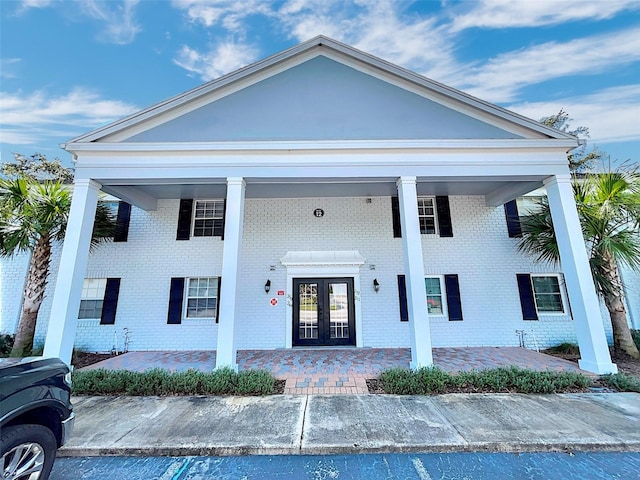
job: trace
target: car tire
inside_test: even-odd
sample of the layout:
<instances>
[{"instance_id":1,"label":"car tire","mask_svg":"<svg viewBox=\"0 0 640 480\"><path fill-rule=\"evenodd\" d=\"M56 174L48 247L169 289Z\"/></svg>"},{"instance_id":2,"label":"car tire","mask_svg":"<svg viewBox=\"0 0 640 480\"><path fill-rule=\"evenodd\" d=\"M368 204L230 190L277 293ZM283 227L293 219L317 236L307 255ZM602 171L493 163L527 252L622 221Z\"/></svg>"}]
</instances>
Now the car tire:
<instances>
[{"instance_id":1,"label":"car tire","mask_svg":"<svg viewBox=\"0 0 640 480\"><path fill-rule=\"evenodd\" d=\"M53 432L44 426L27 424L3 428L0 437L0 450L2 460L0 478L14 480L47 480L52 469L56 454L57 442Z\"/></svg>"}]
</instances>

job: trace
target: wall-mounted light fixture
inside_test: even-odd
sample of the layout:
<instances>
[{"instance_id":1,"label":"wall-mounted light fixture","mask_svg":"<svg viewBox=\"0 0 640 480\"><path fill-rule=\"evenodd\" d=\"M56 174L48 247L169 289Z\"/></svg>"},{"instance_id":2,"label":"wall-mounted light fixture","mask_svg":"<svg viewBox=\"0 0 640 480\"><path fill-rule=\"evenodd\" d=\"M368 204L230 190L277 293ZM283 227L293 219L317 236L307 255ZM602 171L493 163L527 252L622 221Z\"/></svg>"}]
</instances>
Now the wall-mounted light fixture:
<instances>
[{"instance_id":1,"label":"wall-mounted light fixture","mask_svg":"<svg viewBox=\"0 0 640 480\"><path fill-rule=\"evenodd\" d=\"M373 280L373 287L375 292L377 293L379 291L380 287L380 285L377 279L377 278Z\"/></svg>"},{"instance_id":2,"label":"wall-mounted light fixture","mask_svg":"<svg viewBox=\"0 0 640 480\"><path fill-rule=\"evenodd\" d=\"M270 290L271 284L271 282L269 278L264 285L265 293L267 293L268 294Z\"/></svg>"}]
</instances>

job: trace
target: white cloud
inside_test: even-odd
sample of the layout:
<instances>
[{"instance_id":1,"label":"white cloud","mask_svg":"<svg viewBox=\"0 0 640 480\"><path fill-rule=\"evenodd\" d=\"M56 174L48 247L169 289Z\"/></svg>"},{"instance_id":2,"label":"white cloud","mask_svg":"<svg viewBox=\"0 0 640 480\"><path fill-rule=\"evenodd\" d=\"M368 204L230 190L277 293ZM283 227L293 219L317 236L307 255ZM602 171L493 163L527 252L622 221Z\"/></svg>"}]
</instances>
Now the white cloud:
<instances>
[{"instance_id":1,"label":"white cloud","mask_svg":"<svg viewBox=\"0 0 640 480\"><path fill-rule=\"evenodd\" d=\"M242 67L256 60L258 53L254 48L247 44L237 43L229 41L219 43L212 49L206 52L200 52L187 46L183 46L174 60L176 64L192 73L196 74L205 81L211 80Z\"/></svg>"},{"instance_id":2,"label":"white cloud","mask_svg":"<svg viewBox=\"0 0 640 480\"><path fill-rule=\"evenodd\" d=\"M21 0L16 13L20 15L33 8L43 8L47 7L51 5L51 0Z\"/></svg>"},{"instance_id":3,"label":"white cloud","mask_svg":"<svg viewBox=\"0 0 640 480\"><path fill-rule=\"evenodd\" d=\"M0 92L0 109L2 113L0 127L0 142L14 144L32 144L45 138L59 137L59 141L67 140L71 137L89 129L135 112L138 108L124 102L104 99L97 93L87 89L75 88L66 94L58 96L49 96L45 91L38 91L31 94Z\"/></svg>"},{"instance_id":4,"label":"white cloud","mask_svg":"<svg viewBox=\"0 0 640 480\"><path fill-rule=\"evenodd\" d=\"M640 84L631 85L608 88L588 95L577 96L550 101L515 104L508 106L509 109L533 119L539 120L540 118L552 115L563 109L571 116L571 127L585 126L589 128L590 134L590 143L595 145L606 142L635 141L640 141L640 128L638 128L638 118L640 118Z\"/></svg>"},{"instance_id":5,"label":"white cloud","mask_svg":"<svg viewBox=\"0 0 640 480\"><path fill-rule=\"evenodd\" d=\"M211 27L219 24L228 30L233 31L237 34L244 34L245 25L243 23L244 19L252 15L260 14L268 16L272 14L271 6L271 2L260 0L246 0L242 1L234 0L171 0L174 7L184 11L187 18L190 22L200 23L206 27Z\"/></svg>"},{"instance_id":6,"label":"white cloud","mask_svg":"<svg viewBox=\"0 0 640 480\"><path fill-rule=\"evenodd\" d=\"M14 67L21 62L21 58L7 58L5 59L0 59L0 78L4 78L9 79L18 77L14 70Z\"/></svg>"},{"instance_id":7,"label":"white cloud","mask_svg":"<svg viewBox=\"0 0 640 480\"><path fill-rule=\"evenodd\" d=\"M122 45L128 44L134 41L135 37L142 29L135 19L135 8L140 0L125 0L121 3L117 3L113 1L99 0L84 0L76 4L85 15L104 23L104 30L98 34L98 38L104 42Z\"/></svg>"},{"instance_id":8,"label":"white cloud","mask_svg":"<svg viewBox=\"0 0 640 480\"><path fill-rule=\"evenodd\" d=\"M633 28L616 33L582 38L563 43L551 42L516 51L505 53L491 59L482 66L469 68L457 78L448 78L449 82L480 98L494 102L515 101L521 88L546 81L578 74L583 75L601 74L611 68L640 60L640 28Z\"/></svg>"},{"instance_id":9,"label":"white cloud","mask_svg":"<svg viewBox=\"0 0 640 480\"><path fill-rule=\"evenodd\" d=\"M458 72L459 67L454 57L455 44L441 24L441 19L437 16L418 16L404 11L407 4L386 0L374 2L358 2L348 5L341 1L307 0L290 0L277 12L278 20L290 31L292 36L301 42L319 34L323 34L354 46L366 52L436 79Z\"/></svg>"},{"instance_id":10,"label":"white cloud","mask_svg":"<svg viewBox=\"0 0 640 480\"><path fill-rule=\"evenodd\" d=\"M609 0L605 1L581 0L546 1L534 0L477 0L473 2L466 2L461 5L465 9L472 4L472 8L459 15L454 15L451 27L452 31L458 31L474 27L487 28L533 27L547 25L556 25L567 22L583 20L602 20L610 18L622 11L640 9L640 3L636 0Z\"/></svg>"}]
</instances>

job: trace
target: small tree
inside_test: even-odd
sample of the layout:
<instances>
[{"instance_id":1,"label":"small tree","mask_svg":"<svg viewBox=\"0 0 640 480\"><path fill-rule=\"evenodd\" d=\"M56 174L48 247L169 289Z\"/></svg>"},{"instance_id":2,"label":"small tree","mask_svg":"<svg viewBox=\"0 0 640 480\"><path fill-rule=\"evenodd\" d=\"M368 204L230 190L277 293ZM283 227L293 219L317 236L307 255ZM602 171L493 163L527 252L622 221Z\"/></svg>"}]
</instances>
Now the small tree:
<instances>
[{"instance_id":1,"label":"small tree","mask_svg":"<svg viewBox=\"0 0 640 480\"><path fill-rule=\"evenodd\" d=\"M577 208L581 223L582 231L588 251L590 267L597 293L603 299L609 313L612 325L615 350L629 355L634 358L640 358L640 354L633 340L627 320L622 285L618 265L622 264L636 270L640 269L640 176L635 169L625 169L624 165L616 170L609 170L602 173L587 174L584 179L574 179L573 186ZM559 264L560 258L549 206L545 198L537 210L522 218L522 238L519 244L519 249L535 256L538 261Z\"/></svg>"},{"instance_id":2,"label":"small tree","mask_svg":"<svg viewBox=\"0 0 640 480\"><path fill-rule=\"evenodd\" d=\"M572 120L563 108L557 114L540 119L540 123L547 126L572 135L582 140L582 144L568 155L569 167L572 172L584 172L590 170L602 160L604 154L596 148L594 148L587 152L586 145L586 139L589 138L589 128L582 126L572 129L569 122Z\"/></svg>"},{"instance_id":3,"label":"small tree","mask_svg":"<svg viewBox=\"0 0 640 480\"><path fill-rule=\"evenodd\" d=\"M50 163L44 156L37 154L30 158L17 154L18 164L4 164L1 171L16 178L0 179L0 256L11 256L18 252L31 251L30 265L24 290L22 310L11 355L22 356L32 351L38 313L44 297L50 268L52 242L63 240L66 229L71 202L71 192L69 187L63 185L63 181L72 178L72 173L57 161ZM101 201L97 208L92 241L94 246L112 237L115 230L115 222L112 214ZM38 173L46 173L51 177L45 180L37 179Z\"/></svg>"}]
</instances>

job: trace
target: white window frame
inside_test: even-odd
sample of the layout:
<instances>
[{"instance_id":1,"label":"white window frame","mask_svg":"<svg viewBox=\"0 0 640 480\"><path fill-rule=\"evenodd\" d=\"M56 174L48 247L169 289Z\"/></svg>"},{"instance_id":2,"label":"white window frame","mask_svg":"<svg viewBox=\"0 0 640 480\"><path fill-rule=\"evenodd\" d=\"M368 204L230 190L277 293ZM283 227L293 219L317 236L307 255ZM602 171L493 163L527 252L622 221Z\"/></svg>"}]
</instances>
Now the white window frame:
<instances>
[{"instance_id":1,"label":"white window frame","mask_svg":"<svg viewBox=\"0 0 640 480\"><path fill-rule=\"evenodd\" d=\"M77 316L79 320L101 320L101 312L98 316L92 317L80 317L80 312L82 308L82 301L102 301L104 306L104 299L106 291L107 278L85 278L83 284L80 305Z\"/></svg>"},{"instance_id":2,"label":"white window frame","mask_svg":"<svg viewBox=\"0 0 640 480\"><path fill-rule=\"evenodd\" d=\"M518 216L520 217L529 215L533 213L540 208L540 202L546 197L543 195L528 195L516 198L516 204L518 211Z\"/></svg>"},{"instance_id":3,"label":"white window frame","mask_svg":"<svg viewBox=\"0 0 640 480\"><path fill-rule=\"evenodd\" d=\"M436 200L435 196L418 196L417 200L418 202L418 215L419 225L421 218L430 218L430 215L420 215L420 200L431 200L433 205L434 230L434 232L430 233L422 233L422 228L420 225L421 235L437 235L439 231L439 227L438 220Z\"/></svg>"},{"instance_id":4,"label":"white window frame","mask_svg":"<svg viewBox=\"0 0 640 480\"><path fill-rule=\"evenodd\" d=\"M190 321L211 320L216 320L216 314L218 310L218 304L220 300L220 292L216 290L218 289L219 277L210 277L200 276L198 277L187 277L185 282L183 314L183 318ZM192 299L203 298L216 298L216 306L213 316L188 316L189 309L188 308L190 298ZM214 296L201 297L197 296L193 297L189 296L189 288L192 280L200 280L203 279L213 280L216 291L216 295Z\"/></svg>"},{"instance_id":5,"label":"white window frame","mask_svg":"<svg viewBox=\"0 0 640 480\"><path fill-rule=\"evenodd\" d=\"M565 289L563 277L561 274L547 273L530 273L530 278L536 312L540 316L564 316L568 315L567 301L565 295ZM561 303L563 311L540 311L538 307L538 303L536 295L535 287L533 279L536 277L557 277Z\"/></svg>"},{"instance_id":6,"label":"white window frame","mask_svg":"<svg viewBox=\"0 0 640 480\"><path fill-rule=\"evenodd\" d=\"M440 286L440 292L442 303L442 313L437 314L433 314L429 313L428 303L427 305L427 313L430 318L437 318L448 317L448 308L446 292L444 281L444 275L425 275L424 279L438 279ZM425 285L425 303L427 301L426 283Z\"/></svg>"},{"instance_id":7,"label":"white window frame","mask_svg":"<svg viewBox=\"0 0 640 480\"><path fill-rule=\"evenodd\" d=\"M215 227L214 228L211 235L196 235L196 220L214 220L222 220L224 229L224 217L225 213L224 208L224 199L195 199L194 201L193 208L191 224L191 237L214 237ZM196 218L196 216L198 203L205 203L208 202L216 202L222 204L222 217L212 217Z\"/></svg>"}]
</instances>

